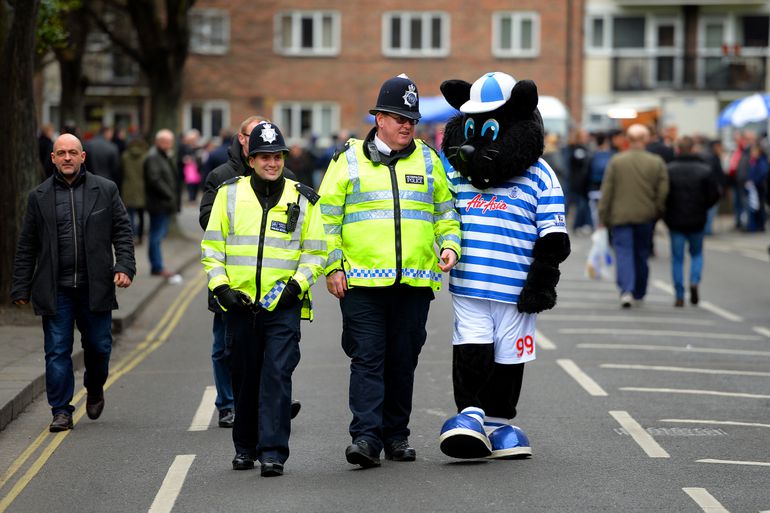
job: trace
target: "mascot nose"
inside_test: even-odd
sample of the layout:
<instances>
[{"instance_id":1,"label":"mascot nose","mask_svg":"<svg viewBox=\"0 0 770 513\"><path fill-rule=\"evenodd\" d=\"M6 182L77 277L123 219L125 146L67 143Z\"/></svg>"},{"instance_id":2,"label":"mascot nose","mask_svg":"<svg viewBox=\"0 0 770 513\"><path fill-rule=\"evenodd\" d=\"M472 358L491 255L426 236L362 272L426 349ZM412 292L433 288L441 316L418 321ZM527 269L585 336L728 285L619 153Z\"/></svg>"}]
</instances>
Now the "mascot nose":
<instances>
[{"instance_id":1,"label":"mascot nose","mask_svg":"<svg viewBox=\"0 0 770 513\"><path fill-rule=\"evenodd\" d=\"M459 153L461 160L465 162L469 161L472 157L475 151L474 146L465 144L467 145L461 145Z\"/></svg>"}]
</instances>

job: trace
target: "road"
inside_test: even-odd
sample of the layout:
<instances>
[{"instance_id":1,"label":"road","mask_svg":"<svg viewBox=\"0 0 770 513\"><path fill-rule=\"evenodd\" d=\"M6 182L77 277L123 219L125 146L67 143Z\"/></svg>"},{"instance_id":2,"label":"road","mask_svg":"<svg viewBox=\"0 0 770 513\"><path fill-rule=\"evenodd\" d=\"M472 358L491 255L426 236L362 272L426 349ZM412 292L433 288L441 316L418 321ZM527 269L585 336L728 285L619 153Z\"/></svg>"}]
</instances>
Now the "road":
<instances>
[{"instance_id":1,"label":"road","mask_svg":"<svg viewBox=\"0 0 770 513\"><path fill-rule=\"evenodd\" d=\"M321 285L316 287L316 321L303 325L302 360L296 372L294 396L304 405L293 425L290 456L283 478L261 479L258 471L232 471L230 431L215 426L210 353L211 316L206 310L203 274L197 266L186 271L182 286L166 287L125 334L115 350L104 415L96 422L81 417L72 432L48 434L49 410L42 397L0 435L0 512L78 511L83 512L434 512L490 510L532 512L770 512L770 300L766 244L737 234L708 239L701 306L673 309L665 234L656 240L658 255L652 262L650 293L642 306L621 311L613 282L585 279L583 269L589 239L573 238L574 253L564 266L557 308L538 319L538 359L527 366L517 422L530 435L534 456L529 460L456 462L439 452L437 438L443 420L454 412L451 382L451 309L448 293L441 291L431 308L428 339L417 370L411 440L419 455L415 463L384 462L382 468L361 470L346 464L343 451L348 443L347 361L340 347L340 310Z\"/></svg>"}]
</instances>

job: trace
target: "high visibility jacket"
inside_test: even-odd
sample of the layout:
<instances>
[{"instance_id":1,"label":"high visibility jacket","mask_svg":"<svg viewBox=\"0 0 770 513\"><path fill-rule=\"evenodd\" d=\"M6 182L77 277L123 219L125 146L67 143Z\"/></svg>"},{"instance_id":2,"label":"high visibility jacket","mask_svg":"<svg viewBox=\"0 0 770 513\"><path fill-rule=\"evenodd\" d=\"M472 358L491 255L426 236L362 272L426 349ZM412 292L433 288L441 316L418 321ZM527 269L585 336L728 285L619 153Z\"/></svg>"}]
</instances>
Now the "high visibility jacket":
<instances>
[{"instance_id":1,"label":"high visibility jacket","mask_svg":"<svg viewBox=\"0 0 770 513\"><path fill-rule=\"evenodd\" d=\"M460 228L459 219L440 159L432 149L420 140L415 140L415 151L387 165L373 163L363 151L364 141L350 139L345 151L330 163L319 191L322 197L320 202L325 232L329 243L329 252L325 272L329 274L337 269L344 269L349 286L373 287L388 286L398 282L413 286L429 286L437 292L441 287L441 273L433 242L442 250L448 248L454 250L460 257Z\"/></svg>"},{"instance_id":2,"label":"high visibility jacket","mask_svg":"<svg viewBox=\"0 0 770 513\"><path fill-rule=\"evenodd\" d=\"M297 182L286 179L283 191L277 205L264 211L247 177L242 177L235 182L222 186L217 193L202 243L202 262L208 275L210 291L223 284L248 295L254 303L258 303L268 311L273 311L288 280L292 278L299 284L303 295L302 319L313 319L310 287L323 270L327 255L327 248L319 209L296 190ZM289 203L299 203L300 211L295 231L287 231L288 217L287 211Z\"/></svg>"}]
</instances>

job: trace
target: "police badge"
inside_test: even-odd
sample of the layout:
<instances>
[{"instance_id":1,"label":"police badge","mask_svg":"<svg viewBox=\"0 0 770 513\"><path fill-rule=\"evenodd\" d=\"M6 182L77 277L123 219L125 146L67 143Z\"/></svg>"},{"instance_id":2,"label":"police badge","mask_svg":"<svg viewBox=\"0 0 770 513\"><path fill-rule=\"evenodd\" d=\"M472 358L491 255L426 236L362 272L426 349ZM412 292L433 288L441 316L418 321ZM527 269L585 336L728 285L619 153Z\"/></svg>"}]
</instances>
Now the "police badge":
<instances>
[{"instance_id":1,"label":"police badge","mask_svg":"<svg viewBox=\"0 0 770 513\"><path fill-rule=\"evenodd\" d=\"M417 104L418 97L415 85L413 84L409 84L407 90L403 96L404 104L413 109Z\"/></svg>"}]
</instances>

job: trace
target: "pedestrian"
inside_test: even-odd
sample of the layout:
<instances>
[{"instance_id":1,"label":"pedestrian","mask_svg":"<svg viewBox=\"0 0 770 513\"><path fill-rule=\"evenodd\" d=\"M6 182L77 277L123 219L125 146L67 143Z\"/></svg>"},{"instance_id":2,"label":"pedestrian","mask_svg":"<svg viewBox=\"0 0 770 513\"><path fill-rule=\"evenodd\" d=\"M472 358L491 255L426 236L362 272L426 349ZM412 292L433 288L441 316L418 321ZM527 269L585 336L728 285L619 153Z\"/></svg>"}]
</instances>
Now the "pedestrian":
<instances>
[{"instance_id":1,"label":"pedestrian","mask_svg":"<svg viewBox=\"0 0 770 513\"><path fill-rule=\"evenodd\" d=\"M161 129L156 133L154 145L147 154L143 164L145 191L145 204L150 220L148 255L151 266L151 275L169 278L175 274L164 268L161 243L167 234L172 215L177 211L177 179L176 167L173 157L174 135L169 129Z\"/></svg>"},{"instance_id":2,"label":"pedestrian","mask_svg":"<svg viewBox=\"0 0 770 513\"><path fill-rule=\"evenodd\" d=\"M607 165L615 152L611 148L609 139L605 133L601 132L595 135L596 147L592 153L588 163L588 198L592 221L595 230L599 228L600 224L598 216L598 203L601 196L601 185Z\"/></svg>"},{"instance_id":3,"label":"pedestrian","mask_svg":"<svg viewBox=\"0 0 770 513\"><path fill-rule=\"evenodd\" d=\"M628 149L613 156L608 163L602 183L598 208L600 222L610 229L611 238L616 255L616 278L620 293L620 300L622 308L630 308L633 300L640 302L646 295L649 271L647 261L651 253L654 223L663 216L669 186L667 169L662 158L645 150L649 137L649 129L642 124L632 124L627 130Z\"/></svg>"},{"instance_id":4,"label":"pedestrian","mask_svg":"<svg viewBox=\"0 0 770 513\"><path fill-rule=\"evenodd\" d=\"M704 145L704 158L711 168L711 172L719 186L720 199L724 196L728 182L727 177L722 164L724 152L721 139L714 139L712 140L707 140ZM713 235L714 231L713 225L719 208L719 200L708 211L706 224L704 231L704 235Z\"/></svg>"},{"instance_id":5,"label":"pedestrian","mask_svg":"<svg viewBox=\"0 0 770 513\"><path fill-rule=\"evenodd\" d=\"M588 200L587 180L588 170L588 164L590 157L590 150L588 146L588 134L586 130L578 128L571 133L569 143L566 149L569 177L567 194L568 208L574 208L573 231L577 233L590 234L592 230L592 224Z\"/></svg>"},{"instance_id":6,"label":"pedestrian","mask_svg":"<svg viewBox=\"0 0 770 513\"><path fill-rule=\"evenodd\" d=\"M121 167L123 171L123 181L121 195L125 204L131 222L135 244L142 244L144 232L145 191L143 163L147 150L147 144L141 136L129 136L126 149L121 156Z\"/></svg>"},{"instance_id":7,"label":"pedestrian","mask_svg":"<svg viewBox=\"0 0 770 513\"><path fill-rule=\"evenodd\" d=\"M191 129L185 133L181 144L179 148L179 164L181 167L181 179L185 183L189 202L195 204L202 179L201 171L202 167L201 161L198 157L199 149L199 139L200 135L199 131L195 129Z\"/></svg>"},{"instance_id":8,"label":"pedestrian","mask_svg":"<svg viewBox=\"0 0 770 513\"><path fill-rule=\"evenodd\" d=\"M67 133L56 139L51 157L56 169L54 174L30 192L22 228L15 255L11 300L19 306L31 302L36 314L42 316L44 339L47 397L53 416L49 431L56 432L73 428L73 412L74 376L71 356L74 340L74 326L80 331L85 363L86 412L89 418L98 419L105 405L103 386L107 379L112 342L112 310L117 308L115 287L129 287L136 272L130 223L115 183L87 171L82 165L86 157L79 138Z\"/></svg>"},{"instance_id":9,"label":"pedestrian","mask_svg":"<svg viewBox=\"0 0 770 513\"><path fill-rule=\"evenodd\" d=\"M415 125L420 118L418 92L414 82L403 74L385 81L381 87L376 106L369 112L375 116L375 126L363 140L350 139L342 151L333 157L320 188L321 204L330 252L326 268L327 289L340 300L343 323L342 348L350 359L349 405L353 415L349 430L352 441L345 451L347 462L366 468L380 465L379 456L384 447L386 458L398 461L415 461L415 451L408 442L414 375L419 353L427 337L425 328L430 302L441 286L441 271L449 272L460 255L460 226L441 161L435 151L422 141L414 138ZM439 246L440 258L435 255L434 242Z\"/></svg>"},{"instance_id":10,"label":"pedestrian","mask_svg":"<svg viewBox=\"0 0 770 513\"><path fill-rule=\"evenodd\" d=\"M121 184L120 167L120 159L118 147L112 142L113 130L110 126L102 125L97 135L84 143L84 149L87 156L86 165L87 169L93 173L111 180L120 188Z\"/></svg>"},{"instance_id":11,"label":"pedestrian","mask_svg":"<svg viewBox=\"0 0 770 513\"><path fill-rule=\"evenodd\" d=\"M749 149L749 159L746 180L744 187L746 190L747 232L765 232L766 214L763 198L766 196L765 183L770 166L767 155L764 150L760 141L755 141Z\"/></svg>"},{"instance_id":12,"label":"pedestrian","mask_svg":"<svg viewBox=\"0 0 770 513\"><path fill-rule=\"evenodd\" d=\"M299 362L300 319L312 320L310 287L323 271L327 249L320 212L315 206L318 196L313 189L283 176L284 160L288 150L278 127L267 121L256 124L249 137L248 161L254 172L248 177L239 177L223 184L216 195L202 243L203 263L209 277L209 286L224 311L227 335L231 342L232 379L240 391L236 394L233 438L236 454L231 464L236 471L253 468L255 460L261 461L261 475L266 477L282 475L285 462L289 456L292 374Z\"/></svg>"},{"instance_id":13,"label":"pedestrian","mask_svg":"<svg viewBox=\"0 0 770 513\"><path fill-rule=\"evenodd\" d=\"M685 291L683 274L685 245L689 247L690 261L689 279L691 304L697 305L699 301L699 287L703 265L703 246L708 210L719 200L719 185L710 165L696 152L693 138L684 135L676 143L676 156L668 165L669 186L664 221L670 230L672 278L675 291L675 308L684 306Z\"/></svg>"},{"instance_id":14,"label":"pedestrian","mask_svg":"<svg viewBox=\"0 0 770 513\"><path fill-rule=\"evenodd\" d=\"M46 123L41 126L39 135L38 136L38 144L39 158L43 171L43 179L50 177L55 171L55 167L52 161L51 156L53 149L54 127L51 123Z\"/></svg>"}]
</instances>

